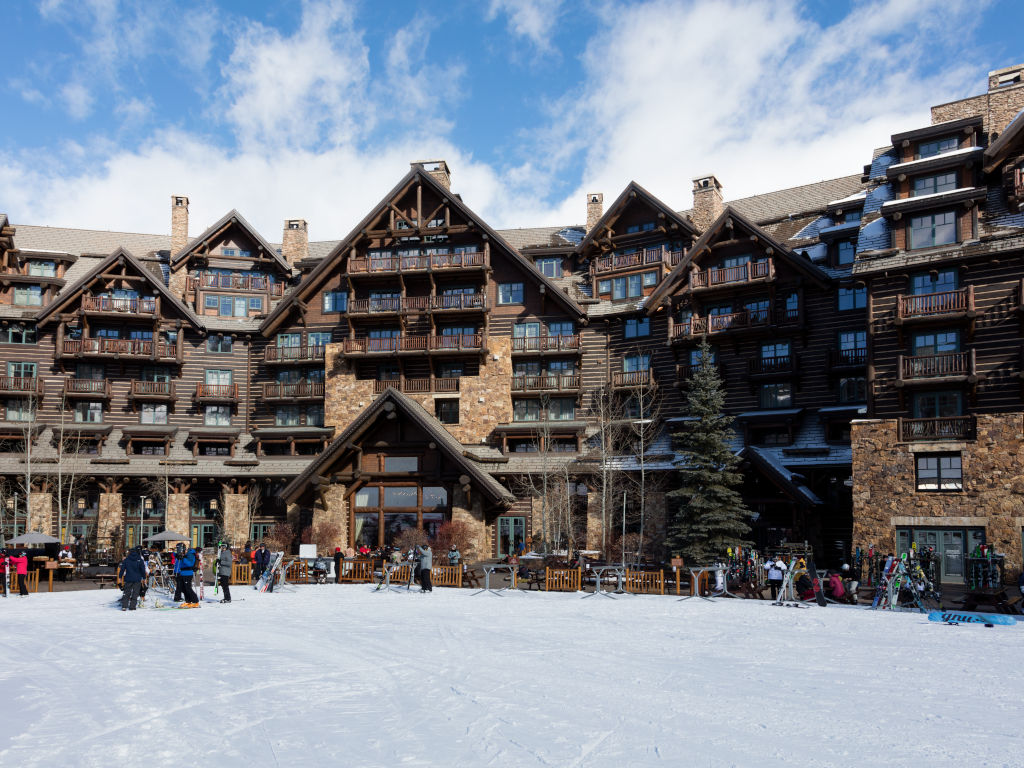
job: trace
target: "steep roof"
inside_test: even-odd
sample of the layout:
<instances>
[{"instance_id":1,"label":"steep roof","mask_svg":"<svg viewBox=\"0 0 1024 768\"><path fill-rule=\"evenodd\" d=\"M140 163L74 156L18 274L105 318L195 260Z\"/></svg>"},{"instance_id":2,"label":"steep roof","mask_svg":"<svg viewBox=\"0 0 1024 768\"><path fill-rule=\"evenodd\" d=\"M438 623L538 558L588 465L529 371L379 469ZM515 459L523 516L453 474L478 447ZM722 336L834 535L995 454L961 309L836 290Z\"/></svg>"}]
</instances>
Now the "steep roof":
<instances>
[{"instance_id":1,"label":"steep roof","mask_svg":"<svg viewBox=\"0 0 1024 768\"><path fill-rule=\"evenodd\" d=\"M376 417L390 409L385 406L390 403L404 417L423 429L436 443L439 449L455 462L494 503L504 506L514 502L514 496L474 461L468 458L464 447L439 422L414 400L392 387L388 388L366 407L324 451L297 477L281 491L281 498L288 502L294 501L318 475L323 467L328 466L372 426Z\"/></svg>"},{"instance_id":2,"label":"steep roof","mask_svg":"<svg viewBox=\"0 0 1024 768\"><path fill-rule=\"evenodd\" d=\"M143 255L155 252L168 251L170 247L170 236L43 226L16 224L15 247L21 250L47 250L80 255L90 253L108 254L122 247L127 251Z\"/></svg>"},{"instance_id":3,"label":"steep roof","mask_svg":"<svg viewBox=\"0 0 1024 768\"><path fill-rule=\"evenodd\" d=\"M626 205L633 200L638 200L657 210L662 212L681 228L692 235L697 237L698 231L689 218L675 211L634 181L630 182L586 235L577 247L577 251L581 252L592 243L595 237L609 222L620 216Z\"/></svg>"},{"instance_id":4,"label":"steep roof","mask_svg":"<svg viewBox=\"0 0 1024 768\"><path fill-rule=\"evenodd\" d=\"M287 261L278 253L276 248L263 238L258 232L236 209L232 209L176 254L171 254L171 269L182 262L200 246L208 244L209 240L233 223L239 226L256 242L262 247L265 253L272 257L286 274L291 274L291 268Z\"/></svg>"},{"instance_id":5,"label":"steep roof","mask_svg":"<svg viewBox=\"0 0 1024 768\"><path fill-rule=\"evenodd\" d=\"M849 196L865 187L860 173L833 179L816 182L731 201L727 205L752 221L762 224L826 209L829 202Z\"/></svg>"}]
</instances>

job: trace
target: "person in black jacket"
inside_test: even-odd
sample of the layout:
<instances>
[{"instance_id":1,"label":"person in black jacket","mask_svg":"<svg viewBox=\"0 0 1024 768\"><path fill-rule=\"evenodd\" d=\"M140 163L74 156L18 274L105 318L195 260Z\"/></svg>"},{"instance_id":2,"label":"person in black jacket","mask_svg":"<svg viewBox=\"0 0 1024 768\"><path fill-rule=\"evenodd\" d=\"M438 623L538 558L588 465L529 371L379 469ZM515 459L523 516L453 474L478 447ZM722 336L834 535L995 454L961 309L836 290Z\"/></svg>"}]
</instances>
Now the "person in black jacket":
<instances>
[{"instance_id":1,"label":"person in black jacket","mask_svg":"<svg viewBox=\"0 0 1024 768\"><path fill-rule=\"evenodd\" d=\"M137 607L137 603L142 584L148 573L148 567L140 552L139 548L133 548L119 566L119 574L123 582L122 611L130 610L134 611Z\"/></svg>"},{"instance_id":2,"label":"person in black jacket","mask_svg":"<svg viewBox=\"0 0 1024 768\"><path fill-rule=\"evenodd\" d=\"M178 573L178 585L184 597L184 606L198 607L199 602L192 585L195 569L197 562L196 550L190 547L183 558L181 558Z\"/></svg>"},{"instance_id":3,"label":"person in black jacket","mask_svg":"<svg viewBox=\"0 0 1024 768\"><path fill-rule=\"evenodd\" d=\"M271 553L267 548L265 544L261 543L255 554L255 576L257 580L262 576L271 563Z\"/></svg>"},{"instance_id":4,"label":"person in black jacket","mask_svg":"<svg viewBox=\"0 0 1024 768\"><path fill-rule=\"evenodd\" d=\"M340 547L336 547L334 555L335 583L340 583L340 577L342 570L342 565L343 555Z\"/></svg>"}]
</instances>

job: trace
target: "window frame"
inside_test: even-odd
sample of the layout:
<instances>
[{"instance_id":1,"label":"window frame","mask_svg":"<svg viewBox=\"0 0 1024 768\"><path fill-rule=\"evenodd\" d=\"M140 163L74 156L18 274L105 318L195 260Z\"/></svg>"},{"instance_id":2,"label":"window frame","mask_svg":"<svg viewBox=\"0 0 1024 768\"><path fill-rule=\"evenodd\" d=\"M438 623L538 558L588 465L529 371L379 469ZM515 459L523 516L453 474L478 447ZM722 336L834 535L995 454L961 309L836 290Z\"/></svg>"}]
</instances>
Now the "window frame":
<instances>
[{"instance_id":1,"label":"window frame","mask_svg":"<svg viewBox=\"0 0 1024 768\"><path fill-rule=\"evenodd\" d=\"M961 452L914 453L915 481L915 488L916 492L939 493L958 493L964 491L963 461ZM922 462L934 462L934 483L930 482L931 474L928 481L922 478ZM944 474L943 467L943 461L950 461L950 465ZM954 475L952 459L956 459L956 471Z\"/></svg>"},{"instance_id":2,"label":"window frame","mask_svg":"<svg viewBox=\"0 0 1024 768\"><path fill-rule=\"evenodd\" d=\"M525 299L525 284L522 282L511 282L507 283L499 283L497 290L498 305L512 305L523 304Z\"/></svg>"}]
</instances>

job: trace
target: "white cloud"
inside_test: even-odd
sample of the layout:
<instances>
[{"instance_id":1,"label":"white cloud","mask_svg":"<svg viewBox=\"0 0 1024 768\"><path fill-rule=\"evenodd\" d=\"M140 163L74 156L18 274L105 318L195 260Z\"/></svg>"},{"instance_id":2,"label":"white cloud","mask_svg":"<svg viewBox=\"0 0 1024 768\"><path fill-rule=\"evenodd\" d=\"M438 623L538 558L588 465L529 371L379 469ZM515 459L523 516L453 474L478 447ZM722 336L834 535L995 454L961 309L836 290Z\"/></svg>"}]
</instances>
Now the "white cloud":
<instances>
[{"instance_id":1,"label":"white cloud","mask_svg":"<svg viewBox=\"0 0 1024 768\"><path fill-rule=\"evenodd\" d=\"M498 15L505 14L509 30L515 36L527 39L541 52L548 52L552 50L551 35L561 13L562 0L491 0L486 16L489 21L493 21Z\"/></svg>"},{"instance_id":2,"label":"white cloud","mask_svg":"<svg viewBox=\"0 0 1024 768\"><path fill-rule=\"evenodd\" d=\"M89 116L92 110L94 100L90 91L80 83L72 82L62 87L60 93L62 99L69 114L73 119L82 120Z\"/></svg>"}]
</instances>

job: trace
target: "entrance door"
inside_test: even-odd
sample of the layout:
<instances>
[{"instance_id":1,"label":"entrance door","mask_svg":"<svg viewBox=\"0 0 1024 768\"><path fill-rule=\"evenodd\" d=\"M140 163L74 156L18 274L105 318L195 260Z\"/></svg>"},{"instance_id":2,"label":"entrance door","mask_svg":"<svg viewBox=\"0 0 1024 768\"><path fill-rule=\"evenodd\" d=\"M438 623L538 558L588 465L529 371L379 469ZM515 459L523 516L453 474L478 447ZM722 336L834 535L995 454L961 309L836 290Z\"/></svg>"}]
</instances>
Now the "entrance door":
<instances>
[{"instance_id":1,"label":"entrance door","mask_svg":"<svg viewBox=\"0 0 1024 768\"><path fill-rule=\"evenodd\" d=\"M941 581L945 582L952 581L961 581L964 577L964 535L962 530L942 531L941 552Z\"/></svg>"},{"instance_id":2,"label":"entrance door","mask_svg":"<svg viewBox=\"0 0 1024 768\"><path fill-rule=\"evenodd\" d=\"M525 517L498 517L498 557L503 556L514 552L517 542L521 541L525 541L526 523Z\"/></svg>"}]
</instances>

